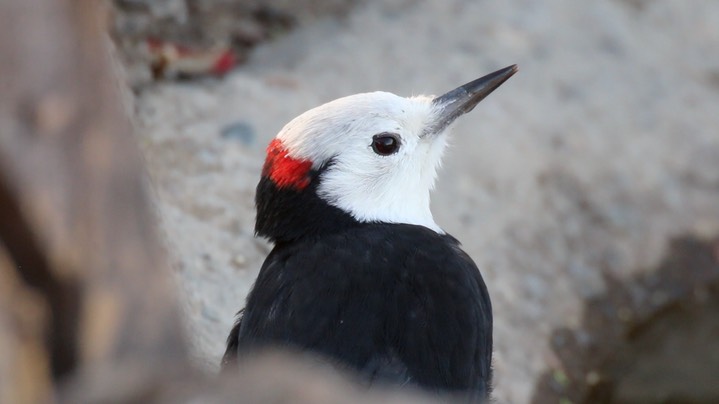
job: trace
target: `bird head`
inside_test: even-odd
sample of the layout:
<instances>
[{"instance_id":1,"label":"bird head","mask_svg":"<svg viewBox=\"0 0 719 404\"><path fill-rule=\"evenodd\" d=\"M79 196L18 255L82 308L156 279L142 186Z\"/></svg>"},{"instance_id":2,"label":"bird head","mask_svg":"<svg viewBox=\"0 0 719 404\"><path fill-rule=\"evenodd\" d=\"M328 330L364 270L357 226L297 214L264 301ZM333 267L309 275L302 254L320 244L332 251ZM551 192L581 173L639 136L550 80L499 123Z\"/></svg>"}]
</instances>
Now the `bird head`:
<instances>
[{"instance_id":1,"label":"bird head","mask_svg":"<svg viewBox=\"0 0 719 404\"><path fill-rule=\"evenodd\" d=\"M518 67L513 65L468 83L438 97L423 96L403 97L386 92L363 93L340 98L305 112L288 123L269 145L256 199L258 211L256 230L258 234L277 240L290 238L346 223L382 222L421 225L441 233L440 227L434 222L430 209L430 195L452 123L460 116L472 110L477 104L516 72Z\"/></svg>"}]
</instances>

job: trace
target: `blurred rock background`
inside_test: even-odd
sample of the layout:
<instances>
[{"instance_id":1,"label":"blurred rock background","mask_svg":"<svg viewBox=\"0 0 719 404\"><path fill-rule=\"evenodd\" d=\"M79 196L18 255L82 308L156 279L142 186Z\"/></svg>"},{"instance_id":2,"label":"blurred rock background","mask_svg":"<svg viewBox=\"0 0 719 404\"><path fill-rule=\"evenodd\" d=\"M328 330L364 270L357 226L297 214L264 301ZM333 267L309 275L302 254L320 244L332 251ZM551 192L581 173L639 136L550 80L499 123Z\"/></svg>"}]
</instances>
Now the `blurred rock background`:
<instances>
[{"instance_id":1,"label":"blurred rock background","mask_svg":"<svg viewBox=\"0 0 719 404\"><path fill-rule=\"evenodd\" d=\"M362 1L115 0L114 35L134 96L134 114L151 174L165 236L186 307L186 317L198 361L216 370L227 333L270 247L253 236L253 198L266 144L289 119L318 104L349 94L382 89L403 95L440 93L508 64L518 63L521 71L456 126L452 144L432 198L436 221L460 240L481 269L493 299L495 318L495 398L499 403L602 402L716 402L719 355L716 302L719 248L719 1L613 0L594 2L563 0L498 2L449 0L441 2L400 0ZM647 343L680 329L694 330L692 324L707 325L702 331L676 339L679 343ZM681 389L653 389L664 380L691 380L698 398ZM618 364L617 358L658 358L667 353L669 360L657 360L650 374L635 362ZM668 366L694 362L701 357L706 367ZM634 380L657 380L641 388Z\"/></svg>"}]
</instances>

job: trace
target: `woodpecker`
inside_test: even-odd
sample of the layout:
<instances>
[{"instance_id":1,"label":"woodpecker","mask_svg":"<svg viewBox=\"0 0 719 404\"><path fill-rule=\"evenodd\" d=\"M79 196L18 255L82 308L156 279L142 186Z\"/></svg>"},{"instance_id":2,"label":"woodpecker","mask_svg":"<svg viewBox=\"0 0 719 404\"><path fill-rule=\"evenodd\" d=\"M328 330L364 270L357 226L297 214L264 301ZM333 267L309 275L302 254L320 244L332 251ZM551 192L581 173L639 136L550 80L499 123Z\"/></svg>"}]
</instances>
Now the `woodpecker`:
<instances>
[{"instance_id":1,"label":"woodpecker","mask_svg":"<svg viewBox=\"0 0 719 404\"><path fill-rule=\"evenodd\" d=\"M438 97L420 96L405 98L386 92L363 93L340 98L310 110L290 121L269 144L256 195L256 235L269 239L274 244L228 338L222 366L228 369L242 354L259 348L280 347L314 353L336 366L353 371L370 384L409 385L432 392L463 395L473 401L485 400L491 391L492 355L492 311L489 293L478 268L456 240L435 223L430 208L430 194L452 124L518 71L514 64L466 84Z\"/></svg>"}]
</instances>

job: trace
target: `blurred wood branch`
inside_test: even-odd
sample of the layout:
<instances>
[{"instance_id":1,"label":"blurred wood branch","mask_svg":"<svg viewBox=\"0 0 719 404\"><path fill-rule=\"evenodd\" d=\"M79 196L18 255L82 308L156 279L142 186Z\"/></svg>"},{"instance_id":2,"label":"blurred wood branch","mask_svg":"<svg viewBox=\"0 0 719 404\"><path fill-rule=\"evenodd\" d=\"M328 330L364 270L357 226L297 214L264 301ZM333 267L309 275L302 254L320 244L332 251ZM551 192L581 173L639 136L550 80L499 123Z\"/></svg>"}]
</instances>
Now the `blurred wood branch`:
<instances>
[{"instance_id":1,"label":"blurred wood branch","mask_svg":"<svg viewBox=\"0 0 719 404\"><path fill-rule=\"evenodd\" d=\"M121 113L115 80L111 77L100 1L69 1L17 0L0 3L0 139L0 238L5 251L1 273L14 287L3 300L5 322L27 328L23 332L39 337L31 346L33 353L44 353L45 364L38 363L27 383L40 377L60 380L80 367L108 361L150 361L158 363L184 358L185 350L178 310L174 303L163 257L155 234L144 185L141 156L135 145L129 120ZM21 296L33 296L36 307L31 311L44 314L46 321L25 321L28 314ZM14 352L21 340L3 339L3 351ZM16 402L30 401L29 396L19 390ZM22 385L8 382L3 391Z\"/></svg>"},{"instance_id":2,"label":"blurred wood branch","mask_svg":"<svg viewBox=\"0 0 719 404\"><path fill-rule=\"evenodd\" d=\"M0 6L0 242L0 402L13 403L57 401L76 402L180 402L192 399L204 402L277 402L338 403L361 402L418 402L400 395L368 396L332 371L311 368L277 354L244 364L241 374L211 379L192 368L170 276L158 239L145 187L145 172L129 120L122 112L108 54L103 3L95 0L6 0Z\"/></svg>"}]
</instances>

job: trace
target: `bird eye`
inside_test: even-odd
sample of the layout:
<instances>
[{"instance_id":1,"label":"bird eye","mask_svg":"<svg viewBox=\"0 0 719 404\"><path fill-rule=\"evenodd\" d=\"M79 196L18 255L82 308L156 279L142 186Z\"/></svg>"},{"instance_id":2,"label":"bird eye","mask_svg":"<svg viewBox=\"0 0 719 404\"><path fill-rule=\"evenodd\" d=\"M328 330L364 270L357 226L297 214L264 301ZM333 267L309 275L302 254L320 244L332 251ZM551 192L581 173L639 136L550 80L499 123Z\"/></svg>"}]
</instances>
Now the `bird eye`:
<instances>
[{"instance_id":1,"label":"bird eye","mask_svg":"<svg viewBox=\"0 0 719 404\"><path fill-rule=\"evenodd\" d=\"M397 152L400 145L400 141L398 135L391 133L382 133L373 136L372 143L372 148L375 153L385 156L393 154Z\"/></svg>"}]
</instances>

